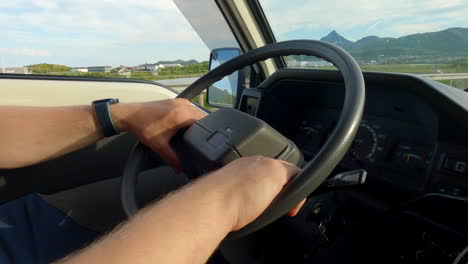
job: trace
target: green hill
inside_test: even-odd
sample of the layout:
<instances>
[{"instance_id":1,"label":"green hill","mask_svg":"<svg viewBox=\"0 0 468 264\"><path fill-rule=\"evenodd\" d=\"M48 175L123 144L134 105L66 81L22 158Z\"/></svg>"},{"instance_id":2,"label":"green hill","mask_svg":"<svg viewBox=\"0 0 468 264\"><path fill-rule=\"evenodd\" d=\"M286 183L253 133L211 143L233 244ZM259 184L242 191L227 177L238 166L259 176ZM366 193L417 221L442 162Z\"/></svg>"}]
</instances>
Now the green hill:
<instances>
[{"instance_id":1,"label":"green hill","mask_svg":"<svg viewBox=\"0 0 468 264\"><path fill-rule=\"evenodd\" d=\"M70 67L62 65L50 64L44 63L40 63L42 64L28 65L30 66L26 66L35 73L43 74L46 73L64 72L68 72L72 69Z\"/></svg>"},{"instance_id":2,"label":"green hill","mask_svg":"<svg viewBox=\"0 0 468 264\"><path fill-rule=\"evenodd\" d=\"M365 58L370 59L378 57L416 56L437 56L468 57L468 28L450 28L448 29L436 32L421 33L409 35L397 38L370 36L365 37L355 42L350 41L340 35L335 31L330 32L327 36L320 40L333 43L345 49L354 56L360 58Z\"/></svg>"}]
</instances>

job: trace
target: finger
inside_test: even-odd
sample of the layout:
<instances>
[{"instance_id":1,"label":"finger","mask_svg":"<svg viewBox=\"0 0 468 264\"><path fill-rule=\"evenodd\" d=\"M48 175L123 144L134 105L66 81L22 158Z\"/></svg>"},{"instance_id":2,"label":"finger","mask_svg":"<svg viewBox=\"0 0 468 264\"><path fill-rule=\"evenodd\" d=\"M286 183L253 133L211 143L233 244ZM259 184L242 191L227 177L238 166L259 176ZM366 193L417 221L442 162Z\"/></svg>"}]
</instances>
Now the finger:
<instances>
[{"instance_id":1,"label":"finger","mask_svg":"<svg viewBox=\"0 0 468 264\"><path fill-rule=\"evenodd\" d=\"M301 168L300 170L298 167L291 163L281 160L280 160L283 165L286 169L287 171L286 175L288 179L287 182L288 182L293 178L299 173L301 172ZM306 199L304 199L293 208L288 212L288 215L294 217L292 216L296 216L306 201Z\"/></svg>"},{"instance_id":2,"label":"finger","mask_svg":"<svg viewBox=\"0 0 468 264\"><path fill-rule=\"evenodd\" d=\"M303 200L288 212L288 216L289 216L293 217L297 215L304 204L305 204L306 200L307 199L303 199Z\"/></svg>"},{"instance_id":3,"label":"finger","mask_svg":"<svg viewBox=\"0 0 468 264\"><path fill-rule=\"evenodd\" d=\"M197 119L201 119L208 115L207 113L197 108L197 111L195 113L195 118Z\"/></svg>"},{"instance_id":4,"label":"finger","mask_svg":"<svg viewBox=\"0 0 468 264\"><path fill-rule=\"evenodd\" d=\"M182 168L180 160L175 152L172 148L168 143L165 143L153 148L153 150L158 153L163 160L171 167L173 168L173 169L176 173L180 173L182 170Z\"/></svg>"},{"instance_id":5,"label":"finger","mask_svg":"<svg viewBox=\"0 0 468 264\"><path fill-rule=\"evenodd\" d=\"M292 178L293 178L302 170L293 164L286 161L281 160L277 160L281 162L286 169L287 173L286 174L288 183Z\"/></svg>"}]
</instances>

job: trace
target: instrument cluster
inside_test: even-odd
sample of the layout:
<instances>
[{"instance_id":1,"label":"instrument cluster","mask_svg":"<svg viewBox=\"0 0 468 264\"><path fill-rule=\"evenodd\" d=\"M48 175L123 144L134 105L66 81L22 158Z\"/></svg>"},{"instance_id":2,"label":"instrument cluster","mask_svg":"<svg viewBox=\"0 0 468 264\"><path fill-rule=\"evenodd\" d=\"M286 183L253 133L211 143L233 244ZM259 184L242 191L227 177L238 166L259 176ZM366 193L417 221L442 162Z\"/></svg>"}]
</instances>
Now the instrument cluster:
<instances>
[{"instance_id":1,"label":"instrument cluster","mask_svg":"<svg viewBox=\"0 0 468 264\"><path fill-rule=\"evenodd\" d=\"M424 137L424 127L421 127L416 124L403 121L373 116L365 116L361 122L360 126L352 145L338 166L343 169L350 170L362 168L368 170L369 176L379 177L391 182L404 181L405 186L420 186L424 184L424 178L432 160L435 145ZM295 142L303 152L306 159L312 159L318 152L325 143L336 124L336 119L325 117L323 118L310 118L303 120L296 133L295 138Z\"/></svg>"}]
</instances>

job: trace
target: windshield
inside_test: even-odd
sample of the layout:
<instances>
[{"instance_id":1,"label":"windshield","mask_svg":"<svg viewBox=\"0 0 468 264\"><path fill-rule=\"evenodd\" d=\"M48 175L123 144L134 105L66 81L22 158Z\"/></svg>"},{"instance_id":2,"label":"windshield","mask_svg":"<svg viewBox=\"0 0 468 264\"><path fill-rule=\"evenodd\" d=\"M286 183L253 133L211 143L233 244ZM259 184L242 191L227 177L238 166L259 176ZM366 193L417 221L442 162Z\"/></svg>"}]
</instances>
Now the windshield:
<instances>
[{"instance_id":1,"label":"windshield","mask_svg":"<svg viewBox=\"0 0 468 264\"><path fill-rule=\"evenodd\" d=\"M274 33L277 41L297 39L308 39L321 40L333 43L347 50L358 62L363 70L387 72L397 72L419 74L459 88L468 88L468 0L384 0L380 1L354 0L338 0L318 1L296 0L285 1L281 0L260 0L263 10ZM312 68L333 69L331 64L313 57L303 56L287 56L285 60L288 67L301 68Z\"/></svg>"}]
</instances>

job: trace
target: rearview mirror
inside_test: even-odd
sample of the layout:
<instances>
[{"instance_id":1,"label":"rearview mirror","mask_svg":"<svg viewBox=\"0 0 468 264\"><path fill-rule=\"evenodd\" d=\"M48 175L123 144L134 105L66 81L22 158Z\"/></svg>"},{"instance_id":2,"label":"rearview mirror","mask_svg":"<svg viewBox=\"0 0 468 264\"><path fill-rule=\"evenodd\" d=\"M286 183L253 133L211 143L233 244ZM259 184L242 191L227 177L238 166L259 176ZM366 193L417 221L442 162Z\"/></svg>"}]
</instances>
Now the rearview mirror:
<instances>
[{"instance_id":1,"label":"rearview mirror","mask_svg":"<svg viewBox=\"0 0 468 264\"><path fill-rule=\"evenodd\" d=\"M242 71L236 71L230 75L225 77L221 80L215 83L207 89L207 105L215 107L232 107L235 105L237 96L239 83L240 75L242 75ZM209 68L210 71L220 65L229 60L233 59L241 54L241 50L237 48L222 48L218 49L211 50Z\"/></svg>"}]
</instances>

